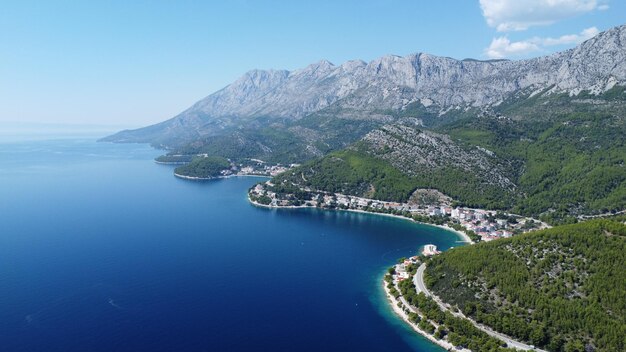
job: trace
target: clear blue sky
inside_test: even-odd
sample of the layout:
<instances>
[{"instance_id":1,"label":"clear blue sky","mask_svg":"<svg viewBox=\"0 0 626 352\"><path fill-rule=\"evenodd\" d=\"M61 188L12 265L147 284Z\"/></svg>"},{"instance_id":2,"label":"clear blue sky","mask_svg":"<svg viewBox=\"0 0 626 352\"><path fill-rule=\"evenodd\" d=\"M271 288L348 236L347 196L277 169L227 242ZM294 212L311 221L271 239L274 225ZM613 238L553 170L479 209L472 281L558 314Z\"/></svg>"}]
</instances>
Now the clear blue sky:
<instances>
[{"instance_id":1,"label":"clear blue sky","mask_svg":"<svg viewBox=\"0 0 626 352\"><path fill-rule=\"evenodd\" d=\"M571 47L595 33L626 22L626 2L619 0L557 0L558 6L549 6L547 0L452 0L422 1L416 0L336 1L110 1L0 1L0 121L29 121L140 126L170 118L196 101L228 84L250 68L283 68L292 70L324 58L336 64L351 59L371 60L386 54L406 55L417 51L458 58L523 58L541 55Z\"/></svg>"}]
</instances>

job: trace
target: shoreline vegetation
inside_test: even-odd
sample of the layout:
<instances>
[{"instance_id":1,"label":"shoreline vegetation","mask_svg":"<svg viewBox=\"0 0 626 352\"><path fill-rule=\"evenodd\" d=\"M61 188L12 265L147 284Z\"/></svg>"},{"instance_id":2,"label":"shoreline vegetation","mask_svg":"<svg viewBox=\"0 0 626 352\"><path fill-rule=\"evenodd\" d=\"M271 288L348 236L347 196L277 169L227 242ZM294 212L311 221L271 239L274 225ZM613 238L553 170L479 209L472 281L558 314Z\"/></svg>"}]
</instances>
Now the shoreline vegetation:
<instances>
[{"instance_id":1,"label":"shoreline vegetation","mask_svg":"<svg viewBox=\"0 0 626 352\"><path fill-rule=\"evenodd\" d=\"M233 160L218 156L211 156L208 154L199 154L195 155L164 155L154 159L154 163L165 165L177 165L174 171L175 176L181 178L191 180L208 180L226 177L227 176L246 176L273 177L291 168L298 166L298 164L283 165L279 164L267 164L265 161L257 159L247 159Z\"/></svg>"},{"instance_id":2,"label":"shoreline vegetation","mask_svg":"<svg viewBox=\"0 0 626 352\"><path fill-rule=\"evenodd\" d=\"M414 330L432 342L449 351L487 351L494 352L517 351L515 347L509 347L506 342L490 335L476 326L468 320L458 316L459 314L442 308L436 301L422 290L418 290L415 282L418 272L418 265L424 266L425 255L401 258L396 265L390 267L383 277L382 284L387 298L387 302L398 316ZM525 351L530 348L520 348Z\"/></svg>"},{"instance_id":3,"label":"shoreline vegetation","mask_svg":"<svg viewBox=\"0 0 626 352\"><path fill-rule=\"evenodd\" d=\"M184 165L188 164L188 162L178 161L160 161L155 159L154 161L156 164L165 165Z\"/></svg>"},{"instance_id":4,"label":"shoreline vegetation","mask_svg":"<svg viewBox=\"0 0 626 352\"><path fill-rule=\"evenodd\" d=\"M385 293L386 299L387 297L387 302L391 307L394 313L399 317L415 331L427 339L431 342L449 351L455 347L451 343L437 339L432 335L421 329L411 321L408 314L401 308L402 304L397 298L393 296L386 282L383 279L382 283L382 287ZM465 351L470 351L468 350L462 350Z\"/></svg>"},{"instance_id":5,"label":"shoreline vegetation","mask_svg":"<svg viewBox=\"0 0 626 352\"><path fill-rule=\"evenodd\" d=\"M504 335L515 343L522 343L539 351L543 350L567 352L600 351L625 351L626 320L624 300L626 293L626 229L624 216L613 219L591 220L576 224L564 225L511 238L453 249L428 259L427 264L418 269L417 287L424 290L442 306L462 313L467 319Z\"/></svg>"},{"instance_id":6,"label":"shoreline vegetation","mask_svg":"<svg viewBox=\"0 0 626 352\"><path fill-rule=\"evenodd\" d=\"M267 178L271 176L262 175L250 174L235 174L218 176L206 177L200 177L190 176L179 174L175 172L174 171L174 176L182 179L196 181L207 181L221 179L225 179L235 177L248 177Z\"/></svg>"}]
</instances>

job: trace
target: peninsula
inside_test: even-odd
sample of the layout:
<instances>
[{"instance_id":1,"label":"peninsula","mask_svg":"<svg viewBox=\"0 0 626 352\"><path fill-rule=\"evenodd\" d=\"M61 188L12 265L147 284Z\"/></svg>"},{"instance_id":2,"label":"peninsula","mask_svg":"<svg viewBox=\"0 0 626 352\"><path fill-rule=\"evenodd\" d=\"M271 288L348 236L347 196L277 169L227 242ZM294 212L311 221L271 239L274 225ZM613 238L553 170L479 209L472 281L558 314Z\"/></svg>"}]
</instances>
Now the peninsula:
<instances>
[{"instance_id":1,"label":"peninsula","mask_svg":"<svg viewBox=\"0 0 626 352\"><path fill-rule=\"evenodd\" d=\"M400 260L385 276L385 288L390 303L396 312L420 333L446 348L467 349L474 351L505 351L505 347L518 350L553 351L622 351L626 347L623 337L626 332L626 324L622 297L626 294L626 226L621 222L606 220L592 220L580 224L561 226L496 241L451 249L439 255L414 257Z\"/></svg>"}]
</instances>

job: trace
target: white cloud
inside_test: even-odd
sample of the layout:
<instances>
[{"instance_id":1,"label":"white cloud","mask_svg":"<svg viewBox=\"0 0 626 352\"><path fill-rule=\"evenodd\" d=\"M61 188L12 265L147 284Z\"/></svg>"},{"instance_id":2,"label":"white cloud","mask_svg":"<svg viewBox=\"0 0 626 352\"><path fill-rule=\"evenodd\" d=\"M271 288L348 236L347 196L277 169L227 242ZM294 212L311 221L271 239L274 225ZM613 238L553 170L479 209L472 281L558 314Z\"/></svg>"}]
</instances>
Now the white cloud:
<instances>
[{"instance_id":1,"label":"white cloud","mask_svg":"<svg viewBox=\"0 0 626 352\"><path fill-rule=\"evenodd\" d=\"M608 9L607 0L527 0L523 1L519 0L480 0L480 5L484 16L488 25L495 28L499 31L516 31L525 30L533 26L548 25L563 19L571 17L598 9L603 10Z\"/></svg>"},{"instance_id":2,"label":"white cloud","mask_svg":"<svg viewBox=\"0 0 626 352\"><path fill-rule=\"evenodd\" d=\"M528 54L546 49L547 47L560 45L577 44L589 39L598 34L599 30L595 27L590 27L577 34L564 35L557 38L545 37L547 38L535 37L521 41L512 42L505 36L498 37L493 39L489 47L485 51L486 56L493 59L499 59L509 57L523 56Z\"/></svg>"},{"instance_id":3,"label":"white cloud","mask_svg":"<svg viewBox=\"0 0 626 352\"><path fill-rule=\"evenodd\" d=\"M523 41L511 42L507 37L501 36L503 37L495 38L493 39L490 45L485 51L486 56L493 59L499 59L512 56L518 56L527 54L531 53L540 49L537 45L528 41Z\"/></svg>"},{"instance_id":4,"label":"white cloud","mask_svg":"<svg viewBox=\"0 0 626 352\"><path fill-rule=\"evenodd\" d=\"M585 29L579 34L564 35L558 38L534 38L535 41L539 41L542 46L551 46L569 44L577 44L589 39L593 37L599 33L599 30L595 27L591 27L586 29Z\"/></svg>"}]
</instances>

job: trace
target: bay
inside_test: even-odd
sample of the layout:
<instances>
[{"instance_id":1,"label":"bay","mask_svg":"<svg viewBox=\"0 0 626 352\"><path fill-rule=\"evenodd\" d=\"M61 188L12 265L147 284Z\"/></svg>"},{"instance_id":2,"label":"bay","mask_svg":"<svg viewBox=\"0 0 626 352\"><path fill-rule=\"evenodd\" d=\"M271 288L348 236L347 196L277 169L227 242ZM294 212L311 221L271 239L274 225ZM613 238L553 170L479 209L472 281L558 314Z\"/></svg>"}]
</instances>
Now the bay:
<instances>
[{"instance_id":1,"label":"bay","mask_svg":"<svg viewBox=\"0 0 626 352\"><path fill-rule=\"evenodd\" d=\"M246 190L261 179L246 177L199 182L176 179L170 166L154 164L153 158L161 153L147 146L97 143L91 137L0 143L0 350L5 351L348 351L443 351L411 330L390 311L379 283L385 270L400 257L414 255L423 244L434 243L441 249L462 245L456 235L442 229L378 215L309 209L275 210L253 207L246 199Z\"/></svg>"}]
</instances>

